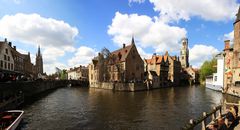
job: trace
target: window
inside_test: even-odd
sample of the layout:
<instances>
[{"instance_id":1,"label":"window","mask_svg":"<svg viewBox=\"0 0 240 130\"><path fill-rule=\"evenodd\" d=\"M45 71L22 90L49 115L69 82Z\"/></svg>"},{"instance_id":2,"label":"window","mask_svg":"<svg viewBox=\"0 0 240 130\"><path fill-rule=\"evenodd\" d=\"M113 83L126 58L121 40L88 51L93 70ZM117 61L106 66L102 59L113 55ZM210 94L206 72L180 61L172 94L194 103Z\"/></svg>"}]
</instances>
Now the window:
<instances>
[{"instance_id":1,"label":"window","mask_svg":"<svg viewBox=\"0 0 240 130\"><path fill-rule=\"evenodd\" d=\"M11 70L13 70L13 64L11 64Z\"/></svg>"},{"instance_id":2,"label":"window","mask_svg":"<svg viewBox=\"0 0 240 130\"><path fill-rule=\"evenodd\" d=\"M8 49L5 49L5 53L8 54Z\"/></svg>"},{"instance_id":3,"label":"window","mask_svg":"<svg viewBox=\"0 0 240 130\"><path fill-rule=\"evenodd\" d=\"M217 76L215 76L214 79L214 81L217 81Z\"/></svg>"},{"instance_id":4,"label":"window","mask_svg":"<svg viewBox=\"0 0 240 130\"><path fill-rule=\"evenodd\" d=\"M10 63L8 63L8 68L10 71Z\"/></svg>"},{"instance_id":5,"label":"window","mask_svg":"<svg viewBox=\"0 0 240 130\"><path fill-rule=\"evenodd\" d=\"M91 78L93 81L93 74L91 74Z\"/></svg>"},{"instance_id":6,"label":"window","mask_svg":"<svg viewBox=\"0 0 240 130\"><path fill-rule=\"evenodd\" d=\"M10 56L8 56L8 61L10 61Z\"/></svg>"},{"instance_id":7,"label":"window","mask_svg":"<svg viewBox=\"0 0 240 130\"><path fill-rule=\"evenodd\" d=\"M3 68L3 61L1 59L0 67Z\"/></svg>"},{"instance_id":8,"label":"window","mask_svg":"<svg viewBox=\"0 0 240 130\"><path fill-rule=\"evenodd\" d=\"M184 57L182 55L182 60L184 60Z\"/></svg>"},{"instance_id":9,"label":"window","mask_svg":"<svg viewBox=\"0 0 240 130\"><path fill-rule=\"evenodd\" d=\"M5 54L4 56L4 60L7 60L7 58Z\"/></svg>"},{"instance_id":10,"label":"window","mask_svg":"<svg viewBox=\"0 0 240 130\"><path fill-rule=\"evenodd\" d=\"M7 63L5 61L5 65L4 66L6 70L7 68Z\"/></svg>"}]
</instances>

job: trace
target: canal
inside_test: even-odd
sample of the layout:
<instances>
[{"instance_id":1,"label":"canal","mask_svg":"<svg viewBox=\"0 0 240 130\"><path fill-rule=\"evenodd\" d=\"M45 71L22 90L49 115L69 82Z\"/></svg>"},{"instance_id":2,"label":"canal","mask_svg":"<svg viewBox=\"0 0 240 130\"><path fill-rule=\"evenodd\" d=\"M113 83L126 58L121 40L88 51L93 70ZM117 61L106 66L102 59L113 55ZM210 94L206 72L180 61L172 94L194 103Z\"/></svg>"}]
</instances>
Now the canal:
<instances>
[{"instance_id":1,"label":"canal","mask_svg":"<svg viewBox=\"0 0 240 130\"><path fill-rule=\"evenodd\" d=\"M230 102L237 102L239 98L222 94L199 86L195 86L193 87L187 87L165 88L151 91L133 92L116 92L105 90L86 88L61 88L42 96L36 100L29 104L24 106L25 116L21 126L21 130L75 130L108 129L125 130L129 129L136 130L134 129L145 130L151 129L170 130L176 130L181 128L191 118L195 118L201 115L203 111L210 111L212 107L218 105L220 101L226 99Z\"/></svg>"}]
</instances>

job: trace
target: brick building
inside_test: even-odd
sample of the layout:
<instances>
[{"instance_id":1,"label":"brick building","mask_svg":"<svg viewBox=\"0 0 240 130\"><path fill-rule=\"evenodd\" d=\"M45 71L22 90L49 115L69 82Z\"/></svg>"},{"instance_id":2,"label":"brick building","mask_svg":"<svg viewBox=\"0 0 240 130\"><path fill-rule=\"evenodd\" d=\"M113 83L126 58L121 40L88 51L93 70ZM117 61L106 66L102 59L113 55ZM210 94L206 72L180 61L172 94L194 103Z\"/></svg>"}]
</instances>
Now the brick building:
<instances>
[{"instance_id":1,"label":"brick building","mask_svg":"<svg viewBox=\"0 0 240 130\"><path fill-rule=\"evenodd\" d=\"M40 48L38 48L38 53L36 57L36 65L32 65L30 55L29 51L28 54L21 54L21 53L17 51L16 46L12 46L12 43L7 41L7 39L4 39L6 40L0 42L0 70L5 72L6 73L7 71L11 71L11 73L15 73L22 74L33 77L37 77L39 73L42 74L43 74L43 67L42 56L40 50Z\"/></svg>"},{"instance_id":2,"label":"brick building","mask_svg":"<svg viewBox=\"0 0 240 130\"><path fill-rule=\"evenodd\" d=\"M240 7L236 15L236 19L233 25L234 25L234 35L233 46L230 45L230 40L225 40L225 47L223 51L224 51L224 62L225 69L224 78L224 91L228 91L228 89L232 86L240 86Z\"/></svg>"},{"instance_id":3,"label":"brick building","mask_svg":"<svg viewBox=\"0 0 240 130\"><path fill-rule=\"evenodd\" d=\"M101 82L134 82L143 81L144 77L144 63L139 54L135 45L134 37L133 39L132 37L132 42L127 47L124 43L122 48L118 50L111 52L107 60L103 55L103 54L99 53L97 57L93 58L92 63L89 64L89 78L90 86L92 86L96 83Z\"/></svg>"},{"instance_id":4,"label":"brick building","mask_svg":"<svg viewBox=\"0 0 240 130\"><path fill-rule=\"evenodd\" d=\"M88 67L82 66L80 65L79 67L69 68L71 69L67 71L68 77L67 75L68 79L77 80L88 80L88 74L89 70L88 72Z\"/></svg>"},{"instance_id":5,"label":"brick building","mask_svg":"<svg viewBox=\"0 0 240 130\"><path fill-rule=\"evenodd\" d=\"M169 65L169 61L167 56L162 56L154 54L151 59L145 59L145 65L146 71L148 75L147 74L147 79L152 80L153 84L158 82L159 83L158 86L165 87L169 86L168 85L168 79ZM154 80L154 75L156 74L158 76L158 80ZM154 72L155 72L155 73L152 73Z\"/></svg>"},{"instance_id":6,"label":"brick building","mask_svg":"<svg viewBox=\"0 0 240 130\"><path fill-rule=\"evenodd\" d=\"M176 86L180 84L180 78L178 77L181 77L181 71L182 69L181 62L180 62L178 57L176 56L170 56L168 52L166 52L164 56L167 57L167 58L169 62L169 67L168 76L168 80L169 80L171 85Z\"/></svg>"}]
</instances>

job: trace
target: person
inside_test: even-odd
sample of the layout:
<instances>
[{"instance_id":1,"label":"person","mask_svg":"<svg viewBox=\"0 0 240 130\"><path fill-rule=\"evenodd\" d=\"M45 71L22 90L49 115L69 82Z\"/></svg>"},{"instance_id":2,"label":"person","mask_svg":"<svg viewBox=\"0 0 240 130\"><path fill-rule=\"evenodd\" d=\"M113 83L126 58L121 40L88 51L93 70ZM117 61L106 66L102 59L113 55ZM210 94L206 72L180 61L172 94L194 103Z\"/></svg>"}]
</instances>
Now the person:
<instances>
[{"instance_id":1,"label":"person","mask_svg":"<svg viewBox=\"0 0 240 130\"><path fill-rule=\"evenodd\" d=\"M228 125L227 123L228 127L228 130L234 130L234 128L236 125L236 121L237 117L236 119L237 115L236 117L236 112L234 108L235 107L230 107L229 111L226 115L226 117L228 120Z\"/></svg>"},{"instance_id":2,"label":"person","mask_svg":"<svg viewBox=\"0 0 240 130\"><path fill-rule=\"evenodd\" d=\"M234 108L236 114L236 118L238 115L238 107L236 106L232 107Z\"/></svg>"},{"instance_id":3,"label":"person","mask_svg":"<svg viewBox=\"0 0 240 130\"><path fill-rule=\"evenodd\" d=\"M233 128L237 126L239 123L238 111L238 107L237 106L233 106L235 113L235 119L232 124L231 124Z\"/></svg>"},{"instance_id":4,"label":"person","mask_svg":"<svg viewBox=\"0 0 240 130\"><path fill-rule=\"evenodd\" d=\"M223 118L219 118L218 121L218 125L217 130L228 130L227 125L226 126L225 122Z\"/></svg>"}]
</instances>

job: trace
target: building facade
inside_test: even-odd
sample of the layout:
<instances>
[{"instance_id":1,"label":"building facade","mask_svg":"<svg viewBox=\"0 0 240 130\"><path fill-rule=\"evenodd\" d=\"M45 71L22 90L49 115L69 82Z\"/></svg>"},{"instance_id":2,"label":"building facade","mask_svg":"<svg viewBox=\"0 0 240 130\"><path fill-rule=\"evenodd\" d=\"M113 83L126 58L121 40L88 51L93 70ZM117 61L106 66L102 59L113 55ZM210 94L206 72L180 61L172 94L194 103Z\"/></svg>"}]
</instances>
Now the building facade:
<instances>
[{"instance_id":1,"label":"building facade","mask_svg":"<svg viewBox=\"0 0 240 130\"><path fill-rule=\"evenodd\" d=\"M233 88L237 86L240 86L240 7L236 15L236 19L234 23L233 22L234 28L234 35L233 46L230 45L230 40L225 40L225 47L223 51L224 53L224 64L225 68L224 75L224 92L226 92L230 91L231 88L233 92L230 93L235 93L235 90L232 89ZM240 90L239 91L240 93Z\"/></svg>"},{"instance_id":2,"label":"building facade","mask_svg":"<svg viewBox=\"0 0 240 130\"><path fill-rule=\"evenodd\" d=\"M161 87L167 87L169 82L168 78L169 70L169 61L167 56L162 56L154 54L151 59L145 59L145 66L147 75L147 79L153 82L153 84L157 82L159 83L158 86ZM158 80L154 79L154 77L156 77L154 73L152 72L155 72L158 77Z\"/></svg>"},{"instance_id":3,"label":"building facade","mask_svg":"<svg viewBox=\"0 0 240 130\"><path fill-rule=\"evenodd\" d=\"M169 51L167 51L164 56L167 57L167 58L169 62L169 67L168 76L168 80L169 80L171 85L174 86L176 86L180 84L180 78L178 77L181 77L181 71L182 69L181 62L180 62L178 57L176 56L170 56L168 52Z\"/></svg>"},{"instance_id":4,"label":"building facade","mask_svg":"<svg viewBox=\"0 0 240 130\"><path fill-rule=\"evenodd\" d=\"M15 67L14 66L14 61L11 50L11 43L9 43L8 44L7 39L4 40L6 41L0 42L0 68L1 70L14 71Z\"/></svg>"},{"instance_id":5,"label":"building facade","mask_svg":"<svg viewBox=\"0 0 240 130\"><path fill-rule=\"evenodd\" d=\"M127 47L124 43L122 48L118 50L111 52L108 57L104 57L103 54L99 53L100 54L91 61L93 62L89 64L89 78L90 86L96 84L94 83L103 82L139 82L143 81L144 77L144 63L139 54L135 45L134 37L133 39L132 37L132 42Z\"/></svg>"},{"instance_id":6,"label":"building facade","mask_svg":"<svg viewBox=\"0 0 240 130\"><path fill-rule=\"evenodd\" d=\"M7 41L7 39L4 39L6 40L0 42L0 70L4 70L4 73L7 73L7 71L11 71L11 73L15 73L25 75L29 77L37 77L39 73L42 74L43 74L43 65L42 56L40 50L40 48L38 48L38 53L36 59L36 65L34 65L31 63L31 59L29 51L28 54L21 54L21 53L17 51L16 46L12 46L12 43Z\"/></svg>"},{"instance_id":7,"label":"building facade","mask_svg":"<svg viewBox=\"0 0 240 130\"><path fill-rule=\"evenodd\" d=\"M215 73L212 74L214 75L206 77L206 87L214 90L221 91L223 90L224 82L224 53L220 53L215 56L215 57L217 60L217 72Z\"/></svg>"},{"instance_id":8,"label":"building facade","mask_svg":"<svg viewBox=\"0 0 240 130\"><path fill-rule=\"evenodd\" d=\"M79 67L71 68L69 68L71 69L67 71L68 76L67 76L69 80L88 80L88 76L89 78L88 74L89 70L88 72L88 67L82 66L80 65Z\"/></svg>"}]
</instances>

